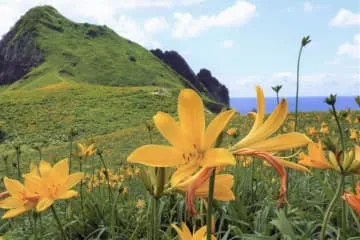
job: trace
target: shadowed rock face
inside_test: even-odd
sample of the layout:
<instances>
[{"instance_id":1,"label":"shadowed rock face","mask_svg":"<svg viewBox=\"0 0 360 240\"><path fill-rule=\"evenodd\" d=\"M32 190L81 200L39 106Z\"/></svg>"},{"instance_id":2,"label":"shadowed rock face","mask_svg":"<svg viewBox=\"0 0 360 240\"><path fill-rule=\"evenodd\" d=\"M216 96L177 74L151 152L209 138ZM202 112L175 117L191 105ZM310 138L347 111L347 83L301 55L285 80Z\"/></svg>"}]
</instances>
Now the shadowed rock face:
<instances>
[{"instance_id":1,"label":"shadowed rock face","mask_svg":"<svg viewBox=\"0 0 360 240\"><path fill-rule=\"evenodd\" d=\"M0 41L0 85L10 84L20 79L33 68L41 64L44 60L39 49L34 40L36 34L34 29L23 30L20 35L19 31L19 27L22 25L20 20Z\"/></svg>"},{"instance_id":2,"label":"shadowed rock face","mask_svg":"<svg viewBox=\"0 0 360 240\"><path fill-rule=\"evenodd\" d=\"M212 76L210 71L206 69L201 69L196 76L194 72L181 55L175 51L163 51L159 49L151 50L151 52L175 71L189 81L197 90L206 94L211 98L218 102L228 106L229 104L229 96L228 89L222 84L214 77Z\"/></svg>"}]
</instances>

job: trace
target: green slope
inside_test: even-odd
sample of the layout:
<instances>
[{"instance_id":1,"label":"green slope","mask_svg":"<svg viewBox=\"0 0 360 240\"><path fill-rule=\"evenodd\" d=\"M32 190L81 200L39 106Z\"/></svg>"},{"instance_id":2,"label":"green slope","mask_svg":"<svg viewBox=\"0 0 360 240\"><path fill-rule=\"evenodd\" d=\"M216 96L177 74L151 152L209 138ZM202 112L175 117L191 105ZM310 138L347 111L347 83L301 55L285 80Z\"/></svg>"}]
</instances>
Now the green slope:
<instances>
[{"instance_id":1,"label":"green slope","mask_svg":"<svg viewBox=\"0 0 360 240\"><path fill-rule=\"evenodd\" d=\"M60 14L52 7L47 6L43 7L37 7L30 10L20 19L14 27L16 33L8 45L15 43L28 33L32 32L34 37L33 41L35 46L40 49L45 61L39 66L35 68L19 81L12 85L9 89L31 89L55 83L71 81L116 86L157 86L181 88L188 85L187 81L178 75L169 67L164 64L143 47L131 41L119 36L113 31L105 26L99 26L88 24L83 24L75 23L67 19Z\"/></svg>"}]
</instances>

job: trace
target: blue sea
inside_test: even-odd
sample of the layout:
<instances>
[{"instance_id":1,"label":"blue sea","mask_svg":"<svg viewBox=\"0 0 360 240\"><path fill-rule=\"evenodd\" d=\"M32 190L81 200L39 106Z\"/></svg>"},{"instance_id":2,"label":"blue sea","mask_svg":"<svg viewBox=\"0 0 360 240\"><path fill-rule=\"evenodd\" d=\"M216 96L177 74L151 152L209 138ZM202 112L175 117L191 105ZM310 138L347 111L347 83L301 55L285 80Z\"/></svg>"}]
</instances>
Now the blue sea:
<instances>
[{"instance_id":1,"label":"blue sea","mask_svg":"<svg viewBox=\"0 0 360 240\"><path fill-rule=\"evenodd\" d=\"M328 111L330 106L324 102L326 97L299 97L299 103L298 107L300 112L321 111ZM256 98L230 98L230 106L236 109L240 114L245 114L257 108ZM336 105L335 105L337 110L346 110L344 109L360 110L360 109L355 100L355 96L337 96ZM269 113L274 109L277 104L276 97L265 98L266 112ZM285 97L288 103L290 113L295 111L295 97Z\"/></svg>"}]
</instances>

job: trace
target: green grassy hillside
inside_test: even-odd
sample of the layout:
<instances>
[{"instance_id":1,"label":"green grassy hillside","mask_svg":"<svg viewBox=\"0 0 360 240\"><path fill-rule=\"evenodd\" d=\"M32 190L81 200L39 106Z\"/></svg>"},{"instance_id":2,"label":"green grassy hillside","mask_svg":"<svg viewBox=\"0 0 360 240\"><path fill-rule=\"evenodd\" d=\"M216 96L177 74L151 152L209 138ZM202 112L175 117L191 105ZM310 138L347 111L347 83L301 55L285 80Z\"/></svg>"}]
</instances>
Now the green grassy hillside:
<instances>
[{"instance_id":1,"label":"green grassy hillside","mask_svg":"<svg viewBox=\"0 0 360 240\"><path fill-rule=\"evenodd\" d=\"M37 7L30 10L19 20L13 29L15 33L9 42L8 47L20 40L21 38L30 32L32 33L34 44L40 50L45 61L39 66L34 68L19 81L9 87L9 89L32 89L51 84L63 82L72 82L87 83L116 86L157 86L181 88L188 85L187 81L175 73L171 68L164 64L143 47L131 41L119 36L113 31L105 26L98 26L85 23L86 24L75 23L65 18L52 7L47 6L43 7Z\"/></svg>"}]
</instances>

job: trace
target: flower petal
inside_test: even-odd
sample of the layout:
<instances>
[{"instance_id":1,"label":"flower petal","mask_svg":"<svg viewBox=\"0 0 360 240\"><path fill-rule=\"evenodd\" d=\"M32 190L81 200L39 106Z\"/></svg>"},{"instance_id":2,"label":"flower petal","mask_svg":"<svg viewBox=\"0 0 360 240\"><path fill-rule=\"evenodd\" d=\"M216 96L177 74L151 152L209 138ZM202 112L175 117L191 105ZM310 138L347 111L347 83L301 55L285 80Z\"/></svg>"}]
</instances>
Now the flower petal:
<instances>
[{"instance_id":1,"label":"flower petal","mask_svg":"<svg viewBox=\"0 0 360 240\"><path fill-rule=\"evenodd\" d=\"M257 102L257 113L253 116L255 116L255 121L252 127L252 128L248 134L249 135L259 128L258 127L263 123L263 121L265 113L265 100L263 91L261 87L260 86L256 86Z\"/></svg>"},{"instance_id":2,"label":"flower petal","mask_svg":"<svg viewBox=\"0 0 360 240\"><path fill-rule=\"evenodd\" d=\"M235 165L236 162L234 157L227 149L221 148L210 148L212 149L208 149L204 154L204 157L200 164L203 167L214 167L228 165Z\"/></svg>"},{"instance_id":3,"label":"flower petal","mask_svg":"<svg viewBox=\"0 0 360 240\"><path fill-rule=\"evenodd\" d=\"M169 167L179 165L185 163L182 153L174 147L158 145L145 145L138 148L129 155L127 159L130 162L143 164L148 166L157 167Z\"/></svg>"},{"instance_id":4,"label":"flower petal","mask_svg":"<svg viewBox=\"0 0 360 240\"><path fill-rule=\"evenodd\" d=\"M49 198L43 198L39 200L36 206L36 210L37 212L41 212L45 210L51 206L54 202L54 200Z\"/></svg>"},{"instance_id":5,"label":"flower petal","mask_svg":"<svg viewBox=\"0 0 360 240\"><path fill-rule=\"evenodd\" d=\"M194 90L190 89L183 89L180 93L178 99L178 115L180 120L181 128L185 131L187 136L190 138L191 142L195 144L197 149L203 149L204 140L205 124L204 106L202 100L198 94Z\"/></svg>"},{"instance_id":6,"label":"flower petal","mask_svg":"<svg viewBox=\"0 0 360 240\"><path fill-rule=\"evenodd\" d=\"M70 174L68 178L67 177L66 185L66 189L70 189L80 182L83 177L84 177L84 173L81 173L80 172L76 173Z\"/></svg>"},{"instance_id":7,"label":"flower petal","mask_svg":"<svg viewBox=\"0 0 360 240\"><path fill-rule=\"evenodd\" d=\"M234 146L233 149L248 148L248 146L260 141L264 140L280 128L281 125L284 121L287 115L287 103L285 99L284 98L281 102L271 114L265 122L255 130L251 132Z\"/></svg>"},{"instance_id":8,"label":"flower petal","mask_svg":"<svg viewBox=\"0 0 360 240\"><path fill-rule=\"evenodd\" d=\"M58 177L65 178L69 175L69 168L68 159L66 158L56 163L53 168L53 172L55 172Z\"/></svg>"},{"instance_id":9,"label":"flower petal","mask_svg":"<svg viewBox=\"0 0 360 240\"><path fill-rule=\"evenodd\" d=\"M190 231L184 222L183 224L182 222L182 229L178 228L175 224L171 224L171 225L175 230L177 233L180 239L181 240L187 240L192 239L192 235Z\"/></svg>"},{"instance_id":10,"label":"flower petal","mask_svg":"<svg viewBox=\"0 0 360 240\"><path fill-rule=\"evenodd\" d=\"M2 219L6 219L15 217L22 214L23 213L31 209L29 208L24 207L26 206L21 206L21 207L13 209L11 209L6 212L5 213L2 217Z\"/></svg>"},{"instance_id":11,"label":"flower petal","mask_svg":"<svg viewBox=\"0 0 360 240\"><path fill-rule=\"evenodd\" d=\"M190 151L193 147L189 140L180 126L171 116L167 114L162 112L158 112L153 118L155 124L158 129L162 135L166 138L168 142L181 151L186 152Z\"/></svg>"},{"instance_id":12,"label":"flower petal","mask_svg":"<svg viewBox=\"0 0 360 240\"><path fill-rule=\"evenodd\" d=\"M300 147L308 144L312 142L312 140L305 135L300 133L294 132L290 133L289 133L278 135L269 139L263 140L265 141L256 142L247 146L247 148L252 148L250 149L269 152L274 152L286 150L293 148Z\"/></svg>"},{"instance_id":13,"label":"flower petal","mask_svg":"<svg viewBox=\"0 0 360 240\"><path fill-rule=\"evenodd\" d=\"M6 188L10 195L16 197L23 192L24 192L24 185L18 181L13 179L7 178L9 177L4 177L4 184Z\"/></svg>"},{"instance_id":14,"label":"flower petal","mask_svg":"<svg viewBox=\"0 0 360 240\"><path fill-rule=\"evenodd\" d=\"M310 173L310 170L307 168L299 164L289 161L284 160L280 158L278 158L278 160L282 166L289 168L290 168L304 172Z\"/></svg>"},{"instance_id":15,"label":"flower petal","mask_svg":"<svg viewBox=\"0 0 360 240\"><path fill-rule=\"evenodd\" d=\"M231 189L234 183L234 179L232 175L228 174L220 174L215 176L214 196L214 200L215 199L219 201L230 201L235 199L234 193ZM207 180L196 190L195 195L198 197L202 197L206 198L208 197L209 185L209 180Z\"/></svg>"},{"instance_id":16,"label":"flower petal","mask_svg":"<svg viewBox=\"0 0 360 240\"><path fill-rule=\"evenodd\" d=\"M0 201L0 208L9 209L17 208L23 206L24 204L24 202L19 199L15 197L9 197Z\"/></svg>"},{"instance_id":17,"label":"flower petal","mask_svg":"<svg viewBox=\"0 0 360 240\"><path fill-rule=\"evenodd\" d=\"M196 231L192 239L195 240L201 240L205 239L206 235L207 226L203 226L203 227Z\"/></svg>"},{"instance_id":18,"label":"flower petal","mask_svg":"<svg viewBox=\"0 0 360 240\"><path fill-rule=\"evenodd\" d=\"M52 169L51 164L43 160L41 160L39 164L39 171L42 178L47 178L50 173Z\"/></svg>"},{"instance_id":19,"label":"flower petal","mask_svg":"<svg viewBox=\"0 0 360 240\"><path fill-rule=\"evenodd\" d=\"M171 178L171 185L172 187L176 187L177 185L185 180L189 179L198 168L198 163L197 165L196 161L191 161L190 164L186 164L186 165L177 169L173 174Z\"/></svg>"},{"instance_id":20,"label":"flower petal","mask_svg":"<svg viewBox=\"0 0 360 240\"><path fill-rule=\"evenodd\" d=\"M210 123L205 133L205 142L204 149L207 149L211 147L216 141L218 137L230 120L234 115L237 112L234 110L228 110L223 112L222 112L215 117Z\"/></svg>"},{"instance_id":21,"label":"flower petal","mask_svg":"<svg viewBox=\"0 0 360 240\"><path fill-rule=\"evenodd\" d=\"M57 199L67 199L75 197L79 195L79 193L78 192L73 190L68 190L70 191L67 191L63 194L57 197Z\"/></svg>"}]
</instances>

